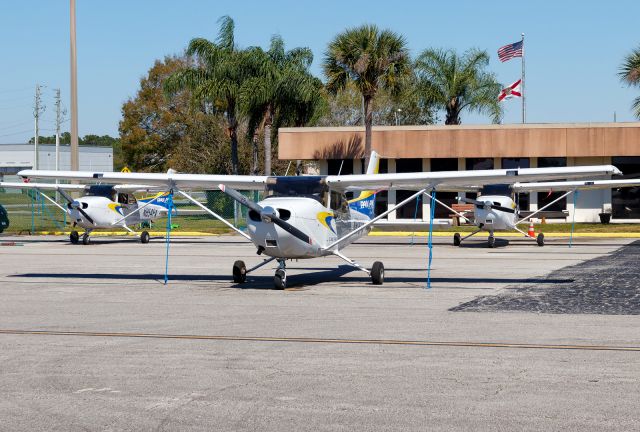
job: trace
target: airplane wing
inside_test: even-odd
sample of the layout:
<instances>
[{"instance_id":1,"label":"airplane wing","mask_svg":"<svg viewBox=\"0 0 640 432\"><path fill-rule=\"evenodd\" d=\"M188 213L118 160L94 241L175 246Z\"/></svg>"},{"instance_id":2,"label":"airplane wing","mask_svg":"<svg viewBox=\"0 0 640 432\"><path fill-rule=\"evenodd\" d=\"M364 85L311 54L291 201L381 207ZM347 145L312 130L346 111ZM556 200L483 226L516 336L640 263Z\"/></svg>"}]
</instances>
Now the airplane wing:
<instances>
[{"instance_id":1,"label":"airplane wing","mask_svg":"<svg viewBox=\"0 0 640 432\"><path fill-rule=\"evenodd\" d=\"M486 184L511 184L524 181L551 180L573 178L595 178L622 173L612 165L565 167L551 168L530 168L464 171L432 172L327 176L326 182L332 189L344 191L399 189L418 190L427 187L433 187L437 190L449 190L453 191L466 190L473 191ZM44 178L120 184L127 183L135 183L152 186L175 187L183 189L215 190L220 183L233 189L249 190L262 190L270 177L266 176L188 174L170 173L137 173L74 171L56 171L24 170L17 173L24 178Z\"/></svg>"},{"instance_id":2,"label":"airplane wing","mask_svg":"<svg viewBox=\"0 0 640 432\"><path fill-rule=\"evenodd\" d=\"M625 180L604 180L582 181L567 181L551 182L529 183L516 183L511 186L514 192L534 192L538 191L545 192L578 190L587 190L610 189L629 187L640 187L640 179L627 179Z\"/></svg>"},{"instance_id":3,"label":"airplane wing","mask_svg":"<svg viewBox=\"0 0 640 432\"><path fill-rule=\"evenodd\" d=\"M140 185L161 186L165 189L175 187L183 189L216 190L220 183L236 189L247 190L263 190L267 182L268 176L228 175L189 174L171 173L133 173L111 172L67 171L23 170L17 174L24 178L44 178L106 183L123 184L136 183Z\"/></svg>"},{"instance_id":4,"label":"airplane wing","mask_svg":"<svg viewBox=\"0 0 640 432\"><path fill-rule=\"evenodd\" d=\"M78 184L65 184L45 183L23 182L0 182L0 188L15 189L28 189L51 190L55 190L59 189L71 191L82 191L86 190L86 186Z\"/></svg>"},{"instance_id":5,"label":"airplane wing","mask_svg":"<svg viewBox=\"0 0 640 432\"><path fill-rule=\"evenodd\" d=\"M346 175L342 176L328 176L325 181L333 189L345 191L392 189L418 190L432 186L439 190L460 190L465 187L472 189L488 184L512 184L524 181L555 180L571 178L596 178L605 176L622 174L615 166L610 165L596 166L563 167L551 168L530 168L487 170L435 172L380 174Z\"/></svg>"}]
</instances>

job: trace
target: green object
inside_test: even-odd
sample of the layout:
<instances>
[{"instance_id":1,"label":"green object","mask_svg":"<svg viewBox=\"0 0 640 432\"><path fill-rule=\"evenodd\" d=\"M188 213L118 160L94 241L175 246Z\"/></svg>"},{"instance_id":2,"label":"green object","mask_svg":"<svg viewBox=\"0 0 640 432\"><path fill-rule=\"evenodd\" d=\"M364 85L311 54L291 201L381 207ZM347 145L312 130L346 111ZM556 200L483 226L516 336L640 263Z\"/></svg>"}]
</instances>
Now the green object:
<instances>
[{"instance_id":1,"label":"green object","mask_svg":"<svg viewBox=\"0 0 640 432\"><path fill-rule=\"evenodd\" d=\"M179 229L180 227L180 225L176 224L171 224L171 229Z\"/></svg>"},{"instance_id":2,"label":"green object","mask_svg":"<svg viewBox=\"0 0 640 432\"><path fill-rule=\"evenodd\" d=\"M0 233L4 231L5 229L9 227L9 220L7 211L6 211L2 205L0 205Z\"/></svg>"}]
</instances>

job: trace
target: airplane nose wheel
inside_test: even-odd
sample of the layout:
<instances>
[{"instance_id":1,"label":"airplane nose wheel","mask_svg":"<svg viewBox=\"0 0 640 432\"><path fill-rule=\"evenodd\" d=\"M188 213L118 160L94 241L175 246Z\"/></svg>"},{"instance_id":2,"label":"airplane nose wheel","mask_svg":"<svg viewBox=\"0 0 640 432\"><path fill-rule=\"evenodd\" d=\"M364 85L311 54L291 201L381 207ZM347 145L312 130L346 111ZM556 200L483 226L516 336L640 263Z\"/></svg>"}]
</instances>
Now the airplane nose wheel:
<instances>
[{"instance_id":1,"label":"airplane nose wheel","mask_svg":"<svg viewBox=\"0 0 640 432\"><path fill-rule=\"evenodd\" d=\"M70 234L70 240L72 244L77 244L79 243L79 239L80 237L78 232L74 230Z\"/></svg>"},{"instance_id":2,"label":"airplane nose wheel","mask_svg":"<svg viewBox=\"0 0 640 432\"><path fill-rule=\"evenodd\" d=\"M276 270L274 278L274 288L280 290L286 289L287 280L286 275L286 269L285 260L278 260L279 264L279 268Z\"/></svg>"},{"instance_id":3,"label":"airplane nose wheel","mask_svg":"<svg viewBox=\"0 0 640 432\"><path fill-rule=\"evenodd\" d=\"M491 234L488 238L488 244L487 244L489 248L495 248L495 243L496 241L494 236L492 235Z\"/></svg>"},{"instance_id":4,"label":"airplane nose wheel","mask_svg":"<svg viewBox=\"0 0 640 432\"><path fill-rule=\"evenodd\" d=\"M459 233L455 233L453 239L453 245L456 246L460 246L461 244L461 236Z\"/></svg>"}]
</instances>

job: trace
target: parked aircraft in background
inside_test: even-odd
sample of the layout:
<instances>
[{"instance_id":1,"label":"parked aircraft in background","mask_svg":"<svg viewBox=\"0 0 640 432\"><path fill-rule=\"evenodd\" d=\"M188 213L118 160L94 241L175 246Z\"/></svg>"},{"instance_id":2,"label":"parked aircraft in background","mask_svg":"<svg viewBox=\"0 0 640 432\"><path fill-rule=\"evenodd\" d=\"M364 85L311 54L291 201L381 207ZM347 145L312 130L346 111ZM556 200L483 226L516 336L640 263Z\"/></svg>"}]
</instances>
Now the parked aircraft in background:
<instances>
[{"instance_id":1,"label":"parked aircraft in background","mask_svg":"<svg viewBox=\"0 0 640 432\"><path fill-rule=\"evenodd\" d=\"M67 214L74 228L79 227L85 230L82 236L74 229L70 235L70 241L75 245L81 241L85 245L90 244L90 233L96 229L123 229L135 234L130 225L153 220L166 214L168 210L168 195L165 191L147 199L137 200L132 192L150 190L146 186L124 185L94 185L35 183L18 183L0 182L0 188L27 189L42 191L57 191L66 201L66 205L62 205L46 194L42 193L43 197L51 202ZM148 243L150 238L149 234L146 230L139 233L140 243ZM77 199L70 196L68 192L78 191L85 194Z\"/></svg>"},{"instance_id":2,"label":"parked aircraft in background","mask_svg":"<svg viewBox=\"0 0 640 432\"><path fill-rule=\"evenodd\" d=\"M453 242L454 246L460 246L463 241L482 231L488 231L489 235L487 244L492 249L495 245L494 231L515 230L521 233L526 237L536 241L539 246L544 246L544 234L540 233L535 237L530 237L529 234L518 228L519 224L528 223L535 215L541 215L550 206L576 191L632 187L640 186L640 180L589 180L585 181L566 181L527 183L518 182L513 184L486 185L480 189L480 196L475 199L459 197L459 201L475 205L474 214L472 219L466 215L451 209L460 216L476 226L477 230L463 237L458 233L454 234ZM515 193L538 192L566 192L538 210L533 212L525 217L520 218L520 211L514 199Z\"/></svg>"}]
</instances>

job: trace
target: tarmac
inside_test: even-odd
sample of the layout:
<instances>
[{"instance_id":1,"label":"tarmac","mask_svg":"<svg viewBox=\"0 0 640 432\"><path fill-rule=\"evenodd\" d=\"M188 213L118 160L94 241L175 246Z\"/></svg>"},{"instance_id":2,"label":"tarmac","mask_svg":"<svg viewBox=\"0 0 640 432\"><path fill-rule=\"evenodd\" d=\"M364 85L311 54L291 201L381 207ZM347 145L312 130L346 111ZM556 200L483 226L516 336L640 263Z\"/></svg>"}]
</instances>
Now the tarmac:
<instances>
[{"instance_id":1,"label":"tarmac","mask_svg":"<svg viewBox=\"0 0 640 432\"><path fill-rule=\"evenodd\" d=\"M280 292L272 289L273 268L267 266L250 275L246 284L233 284L230 274L234 260L243 259L249 268L261 261L253 246L237 236L174 238L169 247L169 283L164 284L166 242L160 237L145 246L130 238L95 238L92 245L70 245L64 237L0 237L0 257L0 430L118 431L177 430L266 431L561 430L639 430L638 401L640 397L640 242L631 238L575 238L569 248L568 239L547 237L545 248L525 239L502 239L495 250L486 248L484 239L476 239L456 249L448 238L435 238L430 288L426 288L428 249L423 237L368 237L349 247L343 253L368 267L377 259L385 263L386 282L374 287L367 276L334 257L288 263L289 289Z\"/></svg>"}]
</instances>

